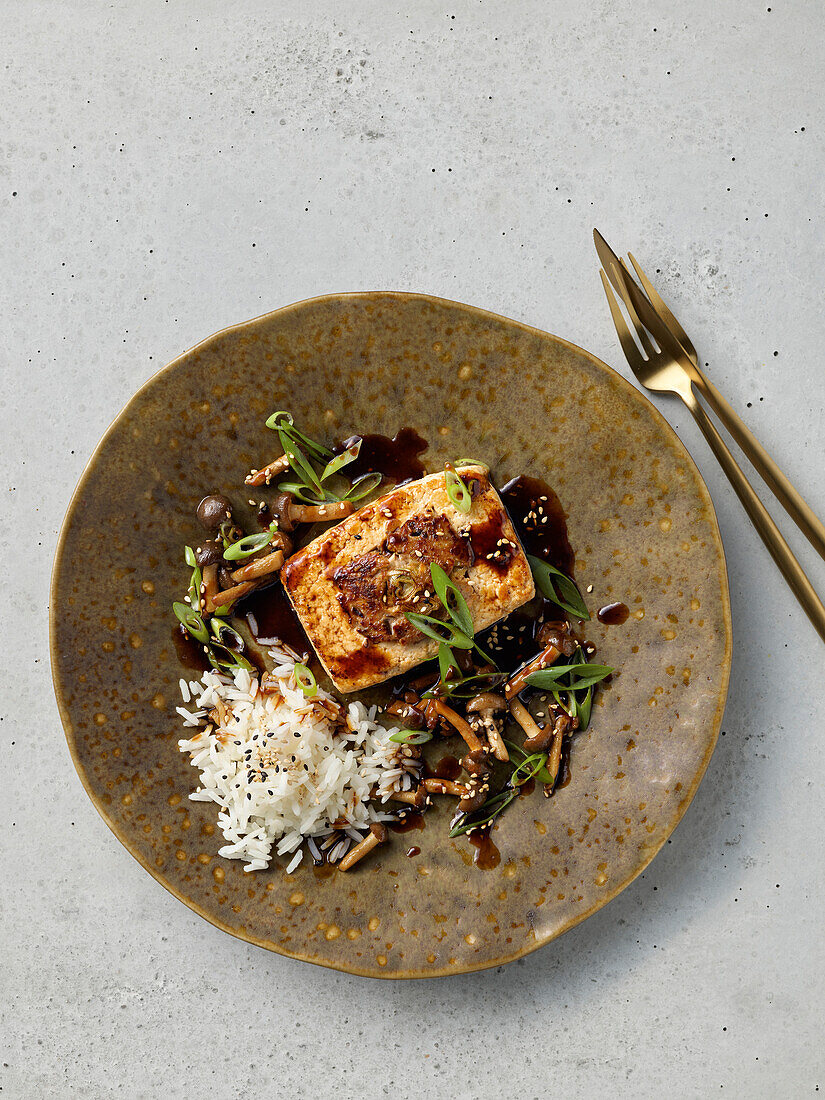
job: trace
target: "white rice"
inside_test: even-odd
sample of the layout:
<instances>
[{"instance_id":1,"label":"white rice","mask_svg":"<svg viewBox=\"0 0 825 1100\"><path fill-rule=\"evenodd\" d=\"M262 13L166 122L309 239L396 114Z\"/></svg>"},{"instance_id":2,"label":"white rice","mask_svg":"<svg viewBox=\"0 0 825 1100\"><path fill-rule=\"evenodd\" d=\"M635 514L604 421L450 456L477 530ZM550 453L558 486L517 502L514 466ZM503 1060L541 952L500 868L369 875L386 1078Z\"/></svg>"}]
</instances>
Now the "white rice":
<instances>
[{"instance_id":1,"label":"white rice","mask_svg":"<svg viewBox=\"0 0 825 1100\"><path fill-rule=\"evenodd\" d=\"M285 871L290 874L301 863L304 841L312 841L309 847L313 859L324 845L318 838L333 840L334 824L343 829L329 855L338 860L373 822L396 818L379 807L396 791L409 788L418 763L402 755L403 746L388 739L398 728L385 729L375 721L376 711L354 701L346 709L319 688L313 699L306 698L294 679L294 654L281 648L269 651L276 666L267 679L264 692L258 678L243 670L232 677L212 671L204 672L200 683L180 681L183 696L189 688L194 710L177 707L185 725L201 727L192 737L178 742L200 773L200 784L189 798L218 804L217 822L227 843L218 850L222 857L244 860L246 872L266 868L273 854L291 856Z\"/></svg>"}]
</instances>

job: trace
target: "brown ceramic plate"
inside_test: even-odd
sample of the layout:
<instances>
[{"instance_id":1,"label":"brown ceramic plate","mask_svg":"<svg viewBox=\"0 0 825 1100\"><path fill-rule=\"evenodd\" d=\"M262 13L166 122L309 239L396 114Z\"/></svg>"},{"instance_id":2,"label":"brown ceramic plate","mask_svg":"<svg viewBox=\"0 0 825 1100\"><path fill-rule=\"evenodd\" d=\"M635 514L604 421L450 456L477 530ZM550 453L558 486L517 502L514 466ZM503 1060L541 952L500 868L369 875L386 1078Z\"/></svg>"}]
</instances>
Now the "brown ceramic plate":
<instances>
[{"instance_id":1,"label":"brown ceramic plate","mask_svg":"<svg viewBox=\"0 0 825 1100\"><path fill-rule=\"evenodd\" d=\"M59 543L51 591L51 656L58 703L76 768L102 818L136 859L177 898L227 932L276 952L353 973L386 977L422 977L476 970L510 961L554 939L611 900L649 863L687 810L716 743L728 685L731 641L728 589L722 545L709 493L679 439L645 397L595 357L558 338L481 310L417 294L360 293L307 300L216 334L159 371L132 399L99 444L73 497ZM590 727L573 742L570 783L548 801L536 792L506 813L492 834L502 860L493 871L477 868L467 838L447 839L448 807L433 811L424 830L397 836L355 872L321 877L309 866L287 877L280 865L247 875L239 862L219 859L214 808L186 800L197 775L177 749L180 665L171 638L170 604L185 583L180 548L194 538L193 508L205 491L219 488L239 495L243 475L273 448L263 420L276 408L288 408L311 434L327 438L412 427L429 440L428 469L464 453L486 459L498 483L525 471L552 483L566 510L580 588L593 584L590 607L622 600L632 611L624 626L588 626L600 660L622 670L600 697Z\"/></svg>"}]
</instances>

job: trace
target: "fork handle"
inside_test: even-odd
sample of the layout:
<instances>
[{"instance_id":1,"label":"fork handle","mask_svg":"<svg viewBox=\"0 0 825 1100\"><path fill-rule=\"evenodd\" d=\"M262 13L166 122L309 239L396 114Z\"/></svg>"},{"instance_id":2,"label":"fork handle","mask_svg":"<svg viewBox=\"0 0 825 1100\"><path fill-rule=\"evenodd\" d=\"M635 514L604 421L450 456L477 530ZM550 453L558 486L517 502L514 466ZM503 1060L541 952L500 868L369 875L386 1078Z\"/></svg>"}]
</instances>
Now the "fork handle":
<instances>
[{"instance_id":1,"label":"fork handle","mask_svg":"<svg viewBox=\"0 0 825 1100\"><path fill-rule=\"evenodd\" d=\"M704 397L780 503L820 555L825 560L825 526L806 502L727 401L707 379L697 365L695 369L698 377L695 381L700 393Z\"/></svg>"},{"instance_id":2,"label":"fork handle","mask_svg":"<svg viewBox=\"0 0 825 1100\"><path fill-rule=\"evenodd\" d=\"M817 595L811 583L767 510L729 450L718 431L699 402L691 387L686 395L682 395L712 450L727 476L756 529L789 586L821 637L825 640L825 607Z\"/></svg>"}]
</instances>

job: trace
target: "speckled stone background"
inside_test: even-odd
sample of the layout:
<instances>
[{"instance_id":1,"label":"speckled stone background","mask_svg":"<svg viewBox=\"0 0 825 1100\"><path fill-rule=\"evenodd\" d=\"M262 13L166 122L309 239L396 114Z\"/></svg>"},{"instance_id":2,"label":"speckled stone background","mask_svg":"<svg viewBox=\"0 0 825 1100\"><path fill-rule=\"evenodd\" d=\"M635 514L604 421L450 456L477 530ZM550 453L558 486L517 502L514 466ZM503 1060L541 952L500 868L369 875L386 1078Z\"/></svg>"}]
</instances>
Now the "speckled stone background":
<instances>
[{"instance_id":1,"label":"speckled stone background","mask_svg":"<svg viewBox=\"0 0 825 1100\"><path fill-rule=\"evenodd\" d=\"M591 226L653 270L719 384L821 513L825 513L822 345L825 13L814 2L470 2L255 4L136 3L55 5L4 1L0 7L1 445L6 502L0 549L6 569L7 656L15 674L0 681L6 795L2 841L1 1085L4 1096L282 1096L588 1097L808 1096L823 1087L822 646L790 597L685 413L667 401L658 402L691 449L712 490L728 552L736 640L732 688L721 742L687 818L646 873L614 903L549 947L506 969L427 983L379 983L301 965L232 940L196 917L147 876L105 828L74 775L51 692L47 650L47 578L60 519L83 464L115 412L154 369L217 328L326 289L410 288L470 302L560 333L623 370L596 272ZM824 566L795 538L810 574L825 585Z\"/></svg>"}]
</instances>

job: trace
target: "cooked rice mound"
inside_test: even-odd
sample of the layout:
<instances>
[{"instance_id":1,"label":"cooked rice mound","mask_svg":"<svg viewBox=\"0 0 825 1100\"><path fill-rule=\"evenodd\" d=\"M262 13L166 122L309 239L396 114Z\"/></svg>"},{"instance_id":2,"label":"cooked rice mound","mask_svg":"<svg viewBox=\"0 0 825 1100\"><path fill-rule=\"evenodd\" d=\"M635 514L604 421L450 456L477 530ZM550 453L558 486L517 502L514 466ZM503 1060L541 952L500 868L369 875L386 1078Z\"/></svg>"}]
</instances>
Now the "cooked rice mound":
<instances>
[{"instance_id":1,"label":"cooked rice mound","mask_svg":"<svg viewBox=\"0 0 825 1100\"><path fill-rule=\"evenodd\" d=\"M373 822L393 820L398 816L381 809L395 791L409 789L420 764L404 753L404 746L389 740L398 727L387 729L375 722L376 710L353 701L346 709L321 689L308 699L295 681L294 655L283 649L272 649L274 669L260 678L240 669L233 677L212 671L205 672L199 681L180 681L184 702L193 701L196 709L177 708L187 726L201 727L192 737L178 742L200 773L200 786L189 796L193 801L215 802L219 808L217 822L227 843L218 850L222 857L244 860L246 872L266 868L273 854L292 856L286 868L289 874L301 863L304 842L316 861L324 857L335 863Z\"/></svg>"}]
</instances>

